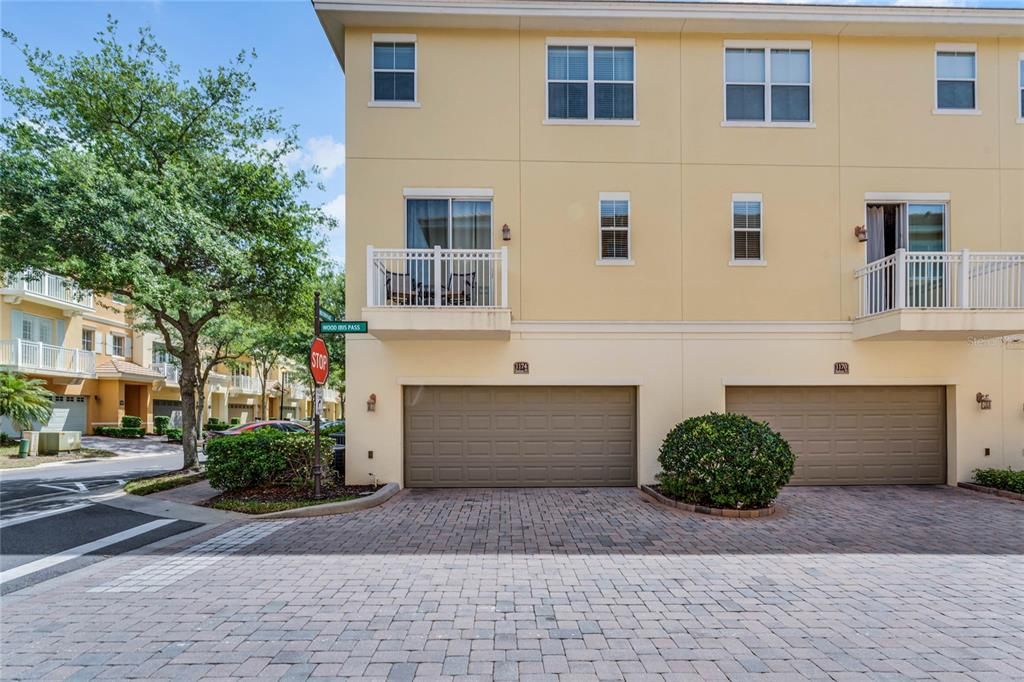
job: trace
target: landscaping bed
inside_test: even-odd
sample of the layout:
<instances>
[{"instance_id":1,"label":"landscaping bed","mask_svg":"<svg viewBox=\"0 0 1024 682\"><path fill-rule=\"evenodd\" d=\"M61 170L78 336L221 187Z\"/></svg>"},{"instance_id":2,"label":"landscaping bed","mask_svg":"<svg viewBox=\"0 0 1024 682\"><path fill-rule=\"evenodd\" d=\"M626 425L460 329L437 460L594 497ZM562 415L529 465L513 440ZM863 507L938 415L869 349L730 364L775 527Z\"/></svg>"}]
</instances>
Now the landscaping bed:
<instances>
[{"instance_id":1,"label":"landscaping bed","mask_svg":"<svg viewBox=\"0 0 1024 682\"><path fill-rule=\"evenodd\" d=\"M1016 471L1009 469L1003 469L987 468L989 469L976 469L974 473L975 483L960 483L959 486L968 489L1024 502L1024 471Z\"/></svg>"},{"instance_id":2,"label":"landscaping bed","mask_svg":"<svg viewBox=\"0 0 1024 682\"><path fill-rule=\"evenodd\" d=\"M128 482L124 487L126 493L142 496L196 483L207 478L205 473L193 471L186 472L175 472L168 474L163 474L151 477L136 479Z\"/></svg>"},{"instance_id":3,"label":"landscaping bed","mask_svg":"<svg viewBox=\"0 0 1024 682\"><path fill-rule=\"evenodd\" d=\"M370 495L379 490L381 486L341 486L326 482L320 498L314 498L311 489L305 486L296 486L284 484L259 486L243 489L226 491L207 501L205 506L222 510L253 514L263 514L323 504L346 501Z\"/></svg>"},{"instance_id":4,"label":"landscaping bed","mask_svg":"<svg viewBox=\"0 0 1024 682\"><path fill-rule=\"evenodd\" d=\"M92 459L117 457L117 453L106 450L93 448L84 448L74 451L69 451L54 455L33 455L23 458L19 457L17 444L12 446L0 446L0 469L28 468L48 463L74 461Z\"/></svg>"}]
</instances>

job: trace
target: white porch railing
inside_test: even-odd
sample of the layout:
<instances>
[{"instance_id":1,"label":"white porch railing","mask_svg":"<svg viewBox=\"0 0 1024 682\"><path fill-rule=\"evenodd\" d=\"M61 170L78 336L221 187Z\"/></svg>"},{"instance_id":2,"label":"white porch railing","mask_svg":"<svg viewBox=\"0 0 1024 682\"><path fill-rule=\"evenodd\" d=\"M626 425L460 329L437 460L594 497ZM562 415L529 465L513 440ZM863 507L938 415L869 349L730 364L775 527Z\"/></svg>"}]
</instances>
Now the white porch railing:
<instances>
[{"instance_id":1,"label":"white porch railing","mask_svg":"<svg viewBox=\"0 0 1024 682\"><path fill-rule=\"evenodd\" d=\"M288 385L288 390L292 398L298 400L303 400L309 398L309 390L308 386L300 382L290 382Z\"/></svg>"},{"instance_id":2,"label":"white porch railing","mask_svg":"<svg viewBox=\"0 0 1024 682\"><path fill-rule=\"evenodd\" d=\"M324 387L324 402L336 402L339 398L339 392L335 389Z\"/></svg>"},{"instance_id":3,"label":"white porch railing","mask_svg":"<svg viewBox=\"0 0 1024 682\"><path fill-rule=\"evenodd\" d=\"M0 367L22 372L46 372L95 377L96 361L93 352L19 339L0 340Z\"/></svg>"},{"instance_id":4,"label":"white porch railing","mask_svg":"<svg viewBox=\"0 0 1024 682\"><path fill-rule=\"evenodd\" d=\"M860 268L856 272L860 294L859 318L896 309L1024 309L1024 253L998 252L910 252L899 248L896 253Z\"/></svg>"},{"instance_id":5,"label":"white porch railing","mask_svg":"<svg viewBox=\"0 0 1024 682\"><path fill-rule=\"evenodd\" d=\"M231 388L240 392L251 393L259 393L259 383L254 377L243 375L231 375Z\"/></svg>"},{"instance_id":6,"label":"white porch railing","mask_svg":"<svg viewBox=\"0 0 1024 682\"><path fill-rule=\"evenodd\" d=\"M367 249L367 307L410 308L446 308L459 307L482 308L508 308L508 247L497 249L379 249L369 245Z\"/></svg>"},{"instance_id":7,"label":"white porch railing","mask_svg":"<svg viewBox=\"0 0 1024 682\"><path fill-rule=\"evenodd\" d=\"M62 304L90 310L94 310L93 292L80 289L74 280L47 273L38 276L23 274L15 275L10 285L4 287L4 291L18 295L30 294Z\"/></svg>"},{"instance_id":8,"label":"white porch railing","mask_svg":"<svg viewBox=\"0 0 1024 682\"><path fill-rule=\"evenodd\" d=\"M163 374L168 384L178 384L180 377L180 367L173 363L154 363L152 366L153 369Z\"/></svg>"}]
</instances>

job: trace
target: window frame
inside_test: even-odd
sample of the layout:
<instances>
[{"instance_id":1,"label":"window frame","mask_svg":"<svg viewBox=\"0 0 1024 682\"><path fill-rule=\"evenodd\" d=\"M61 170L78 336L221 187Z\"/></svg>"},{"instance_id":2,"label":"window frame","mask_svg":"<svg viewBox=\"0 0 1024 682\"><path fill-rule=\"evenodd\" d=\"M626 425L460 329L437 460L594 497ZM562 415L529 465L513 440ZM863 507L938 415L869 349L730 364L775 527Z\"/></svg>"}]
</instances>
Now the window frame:
<instances>
[{"instance_id":1,"label":"window frame","mask_svg":"<svg viewBox=\"0 0 1024 682\"><path fill-rule=\"evenodd\" d=\"M979 103L979 89L978 85L979 79L979 56L976 43L937 43L934 48L933 59L933 115L982 115ZM974 98L974 107L970 109L944 108L939 108L939 55L944 52L963 53L972 53L974 57L974 77L970 79L958 79L942 78L943 81L972 82L973 86Z\"/></svg>"},{"instance_id":2,"label":"window frame","mask_svg":"<svg viewBox=\"0 0 1024 682\"><path fill-rule=\"evenodd\" d=\"M96 352L96 328L88 327L83 326L81 330L81 337L80 344L81 350L89 352ZM89 348L86 348L86 336L89 335Z\"/></svg>"},{"instance_id":3,"label":"window frame","mask_svg":"<svg viewBox=\"0 0 1024 682\"><path fill-rule=\"evenodd\" d=\"M638 97L638 80L637 76L638 64L638 52L635 39L610 37L606 38L547 37L545 42L543 66L544 70L544 117L542 123L546 125L586 125L639 126ZM550 47L587 47L587 109L588 115L586 119L567 119L550 118L549 85L552 81L548 77L548 55ZM632 83L632 97L633 117L629 119L615 119L595 118L595 106L594 86L596 82ZM596 81L594 75L594 47L628 47L633 49L633 72L631 81Z\"/></svg>"},{"instance_id":4,"label":"window frame","mask_svg":"<svg viewBox=\"0 0 1024 682\"><path fill-rule=\"evenodd\" d=\"M420 53L416 34L372 34L370 44L370 99L367 107L396 108L420 108L418 85L419 81ZM377 43L409 43L413 43L414 49L414 67L411 71L413 75L413 100L375 100L375 76L378 71L375 64L374 48ZM394 72L409 73L409 69L380 69L381 72Z\"/></svg>"},{"instance_id":5,"label":"window frame","mask_svg":"<svg viewBox=\"0 0 1024 682\"><path fill-rule=\"evenodd\" d=\"M635 265L633 248L632 229L633 222L632 215L632 205L630 192L600 192L597 207L597 256L596 265L603 266L630 266ZM627 205L627 224L625 228L627 248L627 258L604 258L602 252L602 239L604 231L622 231L624 228L606 228L601 225L601 206L606 201L625 201Z\"/></svg>"},{"instance_id":6,"label":"window frame","mask_svg":"<svg viewBox=\"0 0 1024 682\"><path fill-rule=\"evenodd\" d=\"M730 266L745 267L762 267L767 266L765 235L765 207L762 193L733 193L730 200L729 209ZM735 206L736 202L757 202L759 206L760 226L758 230L759 236L759 259L737 259L735 251ZM754 231L749 229L743 229L747 232Z\"/></svg>"},{"instance_id":7,"label":"window frame","mask_svg":"<svg viewBox=\"0 0 1024 682\"><path fill-rule=\"evenodd\" d=\"M128 358L125 354L127 351L127 336L122 334L112 332L110 333L111 343L110 348L112 357ZM117 352L117 346L119 339L121 344L121 353Z\"/></svg>"},{"instance_id":8,"label":"window frame","mask_svg":"<svg viewBox=\"0 0 1024 682\"><path fill-rule=\"evenodd\" d=\"M724 40L722 51L722 74L723 78L722 99L722 127L766 127L789 128L816 128L814 117L814 91L813 84L814 78L813 65L814 61L812 41L766 40ZM771 121L771 92L773 84L771 78L771 50L806 50L808 54L808 121ZM731 120L727 118L727 106L728 84L753 84L740 82L730 83L727 76L727 52L731 49L758 49L764 51L765 80L763 84L765 91L765 120ZM803 85L790 83L779 83L779 85Z\"/></svg>"},{"instance_id":9,"label":"window frame","mask_svg":"<svg viewBox=\"0 0 1024 682\"><path fill-rule=\"evenodd\" d=\"M489 233L491 246L484 250L495 250L495 241L494 227L495 223L494 210L494 193L492 188L403 188L403 238L406 248L413 248L408 245L408 201L413 200L443 200L448 202L447 213L447 238L450 245L453 239L454 220L453 215L453 202L489 202L491 206Z\"/></svg>"},{"instance_id":10,"label":"window frame","mask_svg":"<svg viewBox=\"0 0 1024 682\"><path fill-rule=\"evenodd\" d=\"M1024 124L1024 52L1020 52L1018 56L1017 89L1016 87L1017 97L1017 124Z\"/></svg>"}]
</instances>

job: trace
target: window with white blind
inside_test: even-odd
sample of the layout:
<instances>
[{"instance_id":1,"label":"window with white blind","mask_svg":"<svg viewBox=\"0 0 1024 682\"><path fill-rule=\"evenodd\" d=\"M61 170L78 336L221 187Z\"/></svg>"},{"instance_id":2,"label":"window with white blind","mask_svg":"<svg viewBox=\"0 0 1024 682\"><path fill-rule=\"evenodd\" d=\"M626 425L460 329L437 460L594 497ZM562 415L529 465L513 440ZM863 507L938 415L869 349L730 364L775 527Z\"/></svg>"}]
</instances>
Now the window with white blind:
<instances>
[{"instance_id":1,"label":"window with white blind","mask_svg":"<svg viewBox=\"0 0 1024 682\"><path fill-rule=\"evenodd\" d=\"M547 46L547 122L635 122L635 107L636 103L634 45L632 40L609 39L593 42L577 39L549 39Z\"/></svg>"},{"instance_id":2,"label":"window with white blind","mask_svg":"<svg viewBox=\"0 0 1024 682\"><path fill-rule=\"evenodd\" d=\"M95 351L95 330L90 328L82 328L81 349L84 351Z\"/></svg>"},{"instance_id":3,"label":"window with white blind","mask_svg":"<svg viewBox=\"0 0 1024 682\"><path fill-rule=\"evenodd\" d=\"M791 42L753 43L749 41L727 41L725 51L725 123L737 125L809 125L811 121L811 57L810 42Z\"/></svg>"},{"instance_id":4,"label":"window with white blind","mask_svg":"<svg viewBox=\"0 0 1024 682\"><path fill-rule=\"evenodd\" d=\"M939 113L973 113L977 111L976 90L977 69L976 56L976 46L972 44L939 44L936 49L936 88L935 111Z\"/></svg>"},{"instance_id":5,"label":"window with white blind","mask_svg":"<svg viewBox=\"0 0 1024 682\"><path fill-rule=\"evenodd\" d=\"M1018 123L1024 123L1024 53L1020 53L1018 61L1018 90L1017 94L1018 114Z\"/></svg>"},{"instance_id":6,"label":"window with white blind","mask_svg":"<svg viewBox=\"0 0 1024 682\"><path fill-rule=\"evenodd\" d=\"M761 194L733 194L732 199L732 255L731 264L735 265L764 264L763 221L763 206Z\"/></svg>"},{"instance_id":7,"label":"window with white blind","mask_svg":"<svg viewBox=\"0 0 1024 682\"><path fill-rule=\"evenodd\" d=\"M629 193L611 192L600 193L599 210L599 264L631 264L631 247L630 230L631 226Z\"/></svg>"},{"instance_id":8,"label":"window with white blind","mask_svg":"<svg viewBox=\"0 0 1024 682\"><path fill-rule=\"evenodd\" d=\"M121 335L111 334L112 350L111 354L115 356L124 357L126 354L126 337Z\"/></svg>"},{"instance_id":9,"label":"window with white blind","mask_svg":"<svg viewBox=\"0 0 1024 682\"><path fill-rule=\"evenodd\" d=\"M389 106L415 105L417 100L416 77L416 35L373 35L372 61L373 97L371 104Z\"/></svg>"}]
</instances>

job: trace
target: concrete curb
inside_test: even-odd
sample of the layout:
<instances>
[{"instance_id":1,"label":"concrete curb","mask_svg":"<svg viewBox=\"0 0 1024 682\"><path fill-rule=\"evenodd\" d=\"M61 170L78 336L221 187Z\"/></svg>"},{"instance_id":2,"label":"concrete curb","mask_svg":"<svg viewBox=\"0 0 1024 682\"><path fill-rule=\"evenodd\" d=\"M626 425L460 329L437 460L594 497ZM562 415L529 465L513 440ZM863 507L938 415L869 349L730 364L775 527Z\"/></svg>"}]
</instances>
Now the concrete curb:
<instances>
[{"instance_id":1,"label":"concrete curb","mask_svg":"<svg viewBox=\"0 0 1024 682\"><path fill-rule=\"evenodd\" d=\"M259 515L247 515L250 519L263 520L269 520L289 518L304 518L348 513L368 509L382 504L399 492L400 488L397 483L387 483L379 490L368 496L344 501L304 507Z\"/></svg>"},{"instance_id":2,"label":"concrete curb","mask_svg":"<svg viewBox=\"0 0 1024 682\"><path fill-rule=\"evenodd\" d=\"M728 518L761 518L773 515L777 508L775 504L763 509L726 509L714 508L680 502L666 497L650 486L642 485L641 491L661 504L683 510L707 515Z\"/></svg>"},{"instance_id":3,"label":"concrete curb","mask_svg":"<svg viewBox=\"0 0 1024 682\"><path fill-rule=\"evenodd\" d=\"M961 482L957 486L965 489L980 493L996 496L1006 499L1020 502L1024 502L1024 494L980 485L975 483Z\"/></svg>"}]
</instances>

